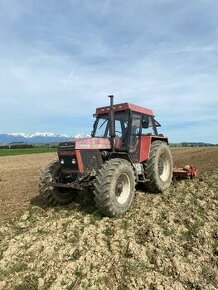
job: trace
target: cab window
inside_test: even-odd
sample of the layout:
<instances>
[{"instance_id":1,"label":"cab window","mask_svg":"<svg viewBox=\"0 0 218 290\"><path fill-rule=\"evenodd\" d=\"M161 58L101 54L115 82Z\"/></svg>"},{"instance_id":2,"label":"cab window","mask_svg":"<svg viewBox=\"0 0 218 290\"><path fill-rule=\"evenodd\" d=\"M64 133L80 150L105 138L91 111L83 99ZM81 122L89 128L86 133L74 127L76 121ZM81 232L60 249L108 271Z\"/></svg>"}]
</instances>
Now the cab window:
<instances>
[{"instance_id":1,"label":"cab window","mask_svg":"<svg viewBox=\"0 0 218 290\"><path fill-rule=\"evenodd\" d=\"M142 120L142 135L151 134L152 134L153 130L152 119L151 121L151 116L143 115Z\"/></svg>"},{"instance_id":2,"label":"cab window","mask_svg":"<svg viewBox=\"0 0 218 290\"><path fill-rule=\"evenodd\" d=\"M141 124L141 115L134 113L133 112L132 117L131 133L131 135L138 135L140 134Z\"/></svg>"}]
</instances>

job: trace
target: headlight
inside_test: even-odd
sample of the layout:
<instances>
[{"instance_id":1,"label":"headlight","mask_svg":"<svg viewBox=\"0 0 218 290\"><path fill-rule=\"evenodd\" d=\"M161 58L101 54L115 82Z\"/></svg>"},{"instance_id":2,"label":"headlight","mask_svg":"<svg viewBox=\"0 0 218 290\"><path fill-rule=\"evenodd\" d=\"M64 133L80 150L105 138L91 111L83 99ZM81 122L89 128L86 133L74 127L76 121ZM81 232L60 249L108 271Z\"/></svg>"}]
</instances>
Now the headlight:
<instances>
[{"instance_id":1,"label":"headlight","mask_svg":"<svg viewBox=\"0 0 218 290\"><path fill-rule=\"evenodd\" d=\"M76 159L74 158L72 158L72 164L76 164Z\"/></svg>"},{"instance_id":2,"label":"headlight","mask_svg":"<svg viewBox=\"0 0 218 290\"><path fill-rule=\"evenodd\" d=\"M61 158L60 163L63 164L65 163L63 158L62 160Z\"/></svg>"}]
</instances>

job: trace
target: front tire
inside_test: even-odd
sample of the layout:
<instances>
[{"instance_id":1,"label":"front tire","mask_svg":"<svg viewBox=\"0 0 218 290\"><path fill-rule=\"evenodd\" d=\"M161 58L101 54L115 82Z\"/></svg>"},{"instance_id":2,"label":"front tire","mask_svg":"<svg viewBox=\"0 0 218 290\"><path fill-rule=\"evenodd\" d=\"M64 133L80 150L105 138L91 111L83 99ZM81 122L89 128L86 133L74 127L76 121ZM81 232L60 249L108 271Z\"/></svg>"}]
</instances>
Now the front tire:
<instances>
[{"instance_id":1,"label":"front tire","mask_svg":"<svg viewBox=\"0 0 218 290\"><path fill-rule=\"evenodd\" d=\"M63 188L58 189L52 186L50 182L55 181L55 178L59 176L60 172L60 166L59 161L55 160L46 166L42 172L40 177L39 184L39 191L42 197L46 202L48 204L53 206L58 204L60 205L64 205L70 203L73 199L74 194L71 189L61 189Z\"/></svg>"},{"instance_id":2,"label":"front tire","mask_svg":"<svg viewBox=\"0 0 218 290\"><path fill-rule=\"evenodd\" d=\"M146 185L149 191L156 193L162 192L167 189L171 185L173 172L173 162L171 153L169 147L165 142L159 141L154 141L151 145L150 154L149 159L144 163L146 178L147 180Z\"/></svg>"},{"instance_id":3,"label":"front tire","mask_svg":"<svg viewBox=\"0 0 218 290\"><path fill-rule=\"evenodd\" d=\"M98 172L96 179L94 183L95 190L94 191L96 205L98 209L103 215L111 217L118 216L126 212L129 208L132 202L135 192L135 177L133 168L131 164L126 160L118 158L110 160L106 162Z\"/></svg>"}]
</instances>

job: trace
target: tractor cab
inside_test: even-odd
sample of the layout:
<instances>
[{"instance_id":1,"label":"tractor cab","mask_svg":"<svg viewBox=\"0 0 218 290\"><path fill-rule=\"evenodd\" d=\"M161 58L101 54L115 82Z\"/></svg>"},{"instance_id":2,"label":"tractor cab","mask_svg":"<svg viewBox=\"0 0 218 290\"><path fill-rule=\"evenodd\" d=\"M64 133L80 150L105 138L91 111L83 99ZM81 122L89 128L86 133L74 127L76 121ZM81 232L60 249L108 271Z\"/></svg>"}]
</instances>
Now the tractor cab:
<instances>
[{"instance_id":1,"label":"tractor cab","mask_svg":"<svg viewBox=\"0 0 218 290\"><path fill-rule=\"evenodd\" d=\"M157 127L161 125L154 119L154 115L152 110L131 104L127 103L123 103L121 104L113 105L113 111L114 117L111 119L114 124L114 129L111 123L110 106L95 109L97 110L95 115L96 119L94 123L92 135L93 138L114 138L114 150L119 152L122 151L130 154L131 157L137 161L139 160L139 153L141 140L141 136L158 136Z\"/></svg>"}]
</instances>

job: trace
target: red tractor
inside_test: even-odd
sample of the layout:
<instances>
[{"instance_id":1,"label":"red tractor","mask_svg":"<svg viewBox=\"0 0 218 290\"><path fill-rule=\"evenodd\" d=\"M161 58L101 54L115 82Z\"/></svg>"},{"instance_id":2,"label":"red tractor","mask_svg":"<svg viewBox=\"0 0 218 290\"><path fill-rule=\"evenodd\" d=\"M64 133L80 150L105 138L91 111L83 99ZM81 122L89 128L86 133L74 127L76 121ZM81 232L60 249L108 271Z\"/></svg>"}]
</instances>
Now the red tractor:
<instances>
[{"instance_id":1,"label":"red tractor","mask_svg":"<svg viewBox=\"0 0 218 290\"><path fill-rule=\"evenodd\" d=\"M58 156L59 160L50 163L42 173L39 184L39 190L43 197L51 204L65 204L71 201L76 190L82 190L87 187L94 190L95 202L98 209L103 215L110 216L117 216L127 211L131 205L135 192L135 186L139 183L144 183L149 191L157 193L166 190L171 184L173 172L173 162L170 150L168 144L168 138L158 134L157 127L161 126L155 119L152 110L135 105L125 103L113 105L113 96L110 96L110 106L99 108L96 109L95 120L91 137L73 141L60 143L58 147Z\"/></svg>"}]
</instances>

